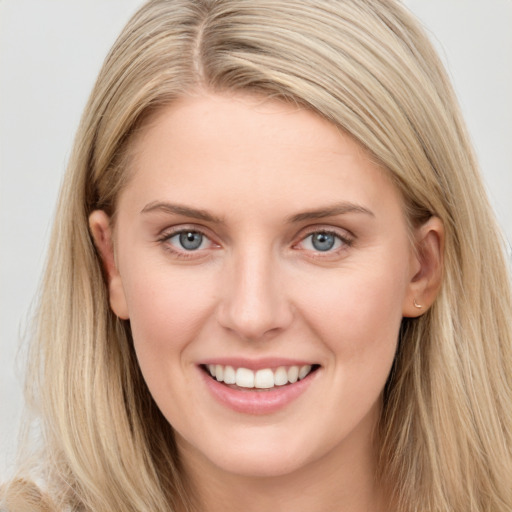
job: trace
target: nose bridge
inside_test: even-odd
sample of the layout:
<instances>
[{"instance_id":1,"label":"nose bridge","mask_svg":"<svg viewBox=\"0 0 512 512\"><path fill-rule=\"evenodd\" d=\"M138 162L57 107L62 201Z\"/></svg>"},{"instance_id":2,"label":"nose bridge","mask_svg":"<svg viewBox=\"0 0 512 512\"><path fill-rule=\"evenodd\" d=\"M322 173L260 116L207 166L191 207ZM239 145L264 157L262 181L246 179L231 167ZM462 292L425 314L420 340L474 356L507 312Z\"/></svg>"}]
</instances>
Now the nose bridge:
<instances>
[{"instance_id":1,"label":"nose bridge","mask_svg":"<svg viewBox=\"0 0 512 512\"><path fill-rule=\"evenodd\" d=\"M278 257L267 244L256 243L252 241L233 253L233 259L227 267L225 272L226 286L222 303L219 308L219 322L225 327L235 332L242 338L256 340L271 332L276 332L283 329L291 322L292 312L280 279L281 275Z\"/></svg>"}]
</instances>

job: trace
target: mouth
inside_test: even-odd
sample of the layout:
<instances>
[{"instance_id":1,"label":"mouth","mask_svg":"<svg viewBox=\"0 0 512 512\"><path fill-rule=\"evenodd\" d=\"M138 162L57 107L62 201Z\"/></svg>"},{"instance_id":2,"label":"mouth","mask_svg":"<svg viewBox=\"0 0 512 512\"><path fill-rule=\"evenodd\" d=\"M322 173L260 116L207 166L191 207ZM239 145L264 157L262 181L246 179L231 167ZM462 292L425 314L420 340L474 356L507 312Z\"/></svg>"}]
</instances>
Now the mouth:
<instances>
[{"instance_id":1,"label":"mouth","mask_svg":"<svg viewBox=\"0 0 512 512\"><path fill-rule=\"evenodd\" d=\"M253 370L243 367L236 367L228 365L212 364L205 364L200 367L209 377L217 382L222 383L232 389L243 391L269 391L287 387L305 379L319 369L321 365L315 364L281 366L274 368L262 368L257 370Z\"/></svg>"}]
</instances>

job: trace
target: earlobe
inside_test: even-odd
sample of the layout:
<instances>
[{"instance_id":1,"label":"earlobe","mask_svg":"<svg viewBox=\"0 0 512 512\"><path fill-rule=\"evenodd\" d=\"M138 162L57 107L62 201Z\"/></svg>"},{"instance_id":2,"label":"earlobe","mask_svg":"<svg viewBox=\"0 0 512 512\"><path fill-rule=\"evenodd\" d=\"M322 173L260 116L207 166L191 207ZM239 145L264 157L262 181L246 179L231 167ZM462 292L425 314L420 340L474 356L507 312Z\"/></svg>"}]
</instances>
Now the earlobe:
<instances>
[{"instance_id":1,"label":"earlobe","mask_svg":"<svg viewBox=\"0 0 512 512\"><path fill-rule=\"evenodd\" d=\"M125 294L121 277L118 270L114 255L114 248L112 231L110 218L103 210L94 210L89 217L89 227L94 240L95 245L101 258L108 285L110 306L113 312L121 319L128 319L129 317Z\"/></svg>"},{"instance_id":2,"label":"earlobe","mask_svg":"<svg viewBox=\"0 0 512 512\"><path fill-rule=\"evenodd\" d=\"M415 244L412 255L411 276L404 300L403 311L403 317L415 317L420 316L428 310L434 301L442 284L444 239L444 227L442 221L437 217L431 217L427 222L416 229L414 235Z\"/></svg>"}]
</instances>

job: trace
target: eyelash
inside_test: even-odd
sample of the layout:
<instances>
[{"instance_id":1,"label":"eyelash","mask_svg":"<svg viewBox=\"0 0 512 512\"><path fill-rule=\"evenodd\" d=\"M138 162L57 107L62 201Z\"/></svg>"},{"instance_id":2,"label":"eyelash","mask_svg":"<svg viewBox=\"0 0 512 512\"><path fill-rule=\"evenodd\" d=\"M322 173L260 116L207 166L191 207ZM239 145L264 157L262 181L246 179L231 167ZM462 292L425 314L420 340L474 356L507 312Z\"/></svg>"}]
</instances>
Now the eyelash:
<instances>
[{"instance_id":1,"label":"eyelash","mask_svg":"<svg viewBox=\"0 0 512 512\"><path fill-rule=\"evenodd\" d=\"M190 233L198 234L205 238L214 246L220 247L220 245L212 241L210 237L201 229L195 226L189 228L185 227L165 232L156 240L162 244L163 248L171 253L176 257L182 259L197 258L203 249L188 250L184 248L180 249L175 248L170 242L171 239L179 235ZM340 246L333 250L330 248L325 251L311 249L311 251L315 258L324 258L335 255L352 246L354 242L355 237L345 231L343 235L336 231L331 229L324 229L318 227L309 231L302 236L299 241L291 247L296 248L301 244L314 235L325 235L332 236L340 242ZM201 244L205 241L202 239ZM308 249L299 249L302 250L310 250Z\"/></svg>"},{"instance_id":2,"label":"eyelash","mask_svg":"<svg viewBox=\"0 0 512 512\"><path fill-rule=\"evenodd\" d=\"M343 235L337 231L330 229L315 228L305 234L300 240L294 247L304 243L306 240L314 235L325 235L332 236L340 242L340 246L334 249L330 248L326 251L316 250L311 251L315 258L326 258L330 256L336 255L352 246L354 242L354 237L345 232ZM302 250L308 250L307 248Z\"/></svg>"},{"instance_id":3,"label":"eyelash","mask_svg":"<svg viewBox=\"0 0 512 512\"><path fill-rule=\"evenodd\" d=\"M164 232L161 237L156 240L162 244L163 248L177 258L182 259L197 258L201 249L192 250L180 249L175 248L170 242L171 239L182 234L191 233L198 234L211 242L209 243L218 246L215 242L212 242L210 237L202 230L194 226L195 227L181 227L178 229Z\"/></svg>"}]
</instances>

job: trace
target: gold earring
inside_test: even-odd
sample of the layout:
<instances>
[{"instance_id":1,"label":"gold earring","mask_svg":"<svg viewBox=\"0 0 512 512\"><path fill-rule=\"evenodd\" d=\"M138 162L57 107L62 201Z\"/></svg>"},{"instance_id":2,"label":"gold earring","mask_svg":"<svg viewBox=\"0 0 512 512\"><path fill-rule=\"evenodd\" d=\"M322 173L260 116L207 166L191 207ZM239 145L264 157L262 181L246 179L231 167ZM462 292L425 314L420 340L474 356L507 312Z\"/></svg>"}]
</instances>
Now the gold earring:
<instances>
[{"instance_id":1,"label":"gold earring","mask_svg":"<svg viewBox=\"0 0 512 512\"><path fill-rule=\"evenodd\" d=\"M413 299L413 303L416 308L421 309L423 308L423 305L418 304L415 299L414 297Z\"/></svg>"}]
</instances>

